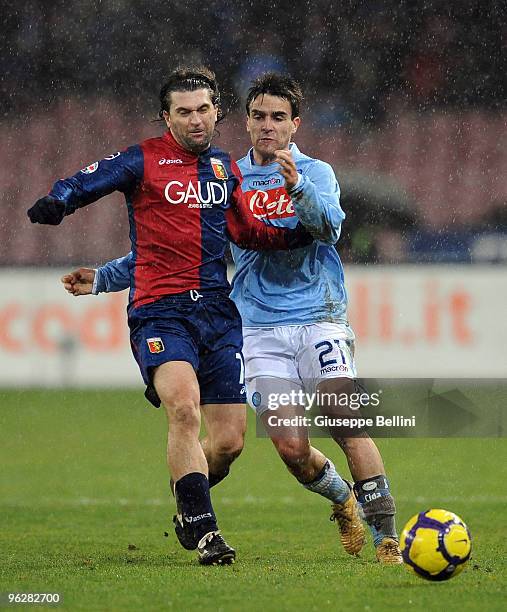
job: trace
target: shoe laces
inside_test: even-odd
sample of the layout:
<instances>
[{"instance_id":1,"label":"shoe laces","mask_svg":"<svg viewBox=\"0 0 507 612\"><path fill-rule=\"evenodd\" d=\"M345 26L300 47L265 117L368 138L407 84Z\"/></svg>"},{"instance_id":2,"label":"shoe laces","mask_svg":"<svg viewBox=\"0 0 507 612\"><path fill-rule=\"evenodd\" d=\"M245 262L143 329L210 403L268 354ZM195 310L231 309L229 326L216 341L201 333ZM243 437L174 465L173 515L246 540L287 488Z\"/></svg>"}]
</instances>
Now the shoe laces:
<instances>
[{"instance_id":1,"label":"shoe laces","mask_svg":"<svg viewBox=\"0 0 507 612\"><path fill-rule=\"evenodd\" d=\"M350 514L344 506L343 504L333 504L333 511L330 517L329 521L338 521L340 525L344 524L346 522L351 522L351 518Z\"/></svg>"},{"instance_id":2,"label":"shoe laces","mask_svg":"<svg viewBox=\"0 0 507 612\"><path fill-rule=\"evenodd\" d=\"M393 539L387 539L381 543L381 545L383 549L386 553L395 555L399 555L400 553L399 545L397 541Z\"/></svg>"}]
</instances>

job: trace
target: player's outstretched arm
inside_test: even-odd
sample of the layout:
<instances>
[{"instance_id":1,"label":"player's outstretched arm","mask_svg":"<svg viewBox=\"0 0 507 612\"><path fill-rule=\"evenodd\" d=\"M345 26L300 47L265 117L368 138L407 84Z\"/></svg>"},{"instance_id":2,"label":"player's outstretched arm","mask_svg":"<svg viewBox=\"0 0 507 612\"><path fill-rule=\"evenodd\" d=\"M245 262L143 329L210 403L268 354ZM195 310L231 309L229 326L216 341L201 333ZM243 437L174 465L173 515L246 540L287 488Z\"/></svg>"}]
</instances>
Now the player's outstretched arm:
<instances>
[{"instance_id":1,"label":"player's outstretched arm","mask_svg":"<svg viewBox=\"0 0 507 612\"><path fill-rule=\"evenodd\" d=\"M263 251L274 250L289 250L303 247L312 243L314 238L300 222L295 229L284 228L268 225L252 216L245 197L241 189L241 174L236 164L232 162L232 167L240 180L233 193L231 207L226 211L227 233L232 242L241 248Z\"/></svg>"},{"instance_id":2,"label":"player's outstretched arm","mask_svg":"<svg viewBox=\"0 0 507 612\"><path fill-rule=\"evenodd\" d=\"M132 192L142 179L144 171L144 160L141 148L137 144L123 152L111 155L99 162L93 163L71 177L57 181L48 195L38 200L26 213L32 223L55 225L59 225L64 217L74 213L76 209L87 205L115 191Z\"/></svg>"},{"instance_id":3,"label":"player's outstretched arm","mask_svg":"<svg viewBox=\"0 0 507 612\"><path fill-rule=\"evenodd\" d=\"M61 279L65 289L71 294L77 296L81 295L96 294L106 292L117 292L129 288L131 279L130 274L130 270L132 259L132 251L125 256L111 261L102 266L97 269L81 268L68 274L64 275Z\"/></svg>"},{"instance_id":4,"label":"player's outstretched arm","mask_svg":"<svg viewBox=\"0 0 507 612\"><path fill-rule=\"evenodd\" d=\"M61 280L66 291L74 296L87 295L92 293L92 288L96 273L96 270L87 268L81 268L63 276Z\"/></svg>"},{"instance_id":5,"label":"player's outstretched arm","mask_svg":"<svg viewBox=\"0 0 507 612\"><path fill-rule=\"evenodd\" d=\"M108 262L102 266L98 268L96 278L92 292L96 294L104 292L117 292L131 287L131 270L134 265L132 252L130 251L127 255Z\"/></svg>"}]
</instances>

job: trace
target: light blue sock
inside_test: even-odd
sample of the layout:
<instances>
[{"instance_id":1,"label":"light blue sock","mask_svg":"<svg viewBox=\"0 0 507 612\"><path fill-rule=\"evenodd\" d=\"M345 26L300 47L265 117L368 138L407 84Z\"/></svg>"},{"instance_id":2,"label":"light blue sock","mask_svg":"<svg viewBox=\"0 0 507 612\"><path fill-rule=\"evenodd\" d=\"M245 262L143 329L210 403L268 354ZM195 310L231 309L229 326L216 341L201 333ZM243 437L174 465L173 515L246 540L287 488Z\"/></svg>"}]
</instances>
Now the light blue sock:
<instances>
[{"instance_id":1,"label":"light blue sock","mask_svg":"<svg viewBox=\"0 0 507 612\"><path fill-rule=\"evenodd\" d=\"M325 465L319 474L312 482L302 484L305 488L321 495L334 503L343 503L351 494L350 488L337 472L333 463L328 458Z\"/></svg>"}]
</instances>

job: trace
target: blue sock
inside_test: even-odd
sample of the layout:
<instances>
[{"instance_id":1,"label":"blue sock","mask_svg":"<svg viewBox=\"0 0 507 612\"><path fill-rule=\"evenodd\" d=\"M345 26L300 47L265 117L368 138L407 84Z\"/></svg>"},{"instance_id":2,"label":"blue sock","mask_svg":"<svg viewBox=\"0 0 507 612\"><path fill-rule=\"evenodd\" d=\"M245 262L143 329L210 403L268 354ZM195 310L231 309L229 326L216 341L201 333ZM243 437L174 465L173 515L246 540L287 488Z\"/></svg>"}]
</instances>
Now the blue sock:
<instances>
[{"instance_id":1,"label":"blue sock","mask_svg":"<svg viewBox=\"0 0 507 612\"><path fill-rule=\"evenodd\" d=\"M384 538L388 537L398 540L395 523L395 514L396 510L394 500L390 492L389 483L385 475L379 475L354 483L354 493L363 510L364 516L372 534L374 545L378 546Z\"/></svg>"},{"instance_id":2,"label":"blue sock","mask_svg":"<svg viewBox=\"0 0 507 612\"><path fill-rule=\"evenodd\" d=\"M204 474L195 472L186 475L176 482L175 487L179 505L181 509L183 521L190 523L198 540L211 531L218 530L216 519L211 502L208 480Z\"/></svg>"},{"instance_id":3,"label":"blue sock","mask_svg":"<svg viewBox=\"0 0 507 612\"><path fill-rule=\"evenodd\" d=\"M303 483L304 488L317 493L332 501L334 503L343 503L351 494L350 488L337 472L333 463L328 459L322 470L314 480L308 483Z\"/></svg>"}]
</instances>

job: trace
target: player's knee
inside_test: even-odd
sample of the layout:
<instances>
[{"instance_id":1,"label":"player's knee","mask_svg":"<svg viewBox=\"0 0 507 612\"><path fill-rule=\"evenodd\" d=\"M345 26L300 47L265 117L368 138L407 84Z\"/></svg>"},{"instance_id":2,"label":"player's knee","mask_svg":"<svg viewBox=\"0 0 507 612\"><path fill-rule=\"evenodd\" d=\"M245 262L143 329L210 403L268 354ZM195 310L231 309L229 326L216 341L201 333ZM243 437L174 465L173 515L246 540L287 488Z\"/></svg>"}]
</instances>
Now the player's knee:
<instances>
[{"instance_id":1,"label":"player's knee","mask_svg":"<svg viewBox=\"0 0 507 612\"><path fill-rule=\"evenodd\" d=\"M200 412L199 405L190 398L180 398L178 399L172 398L171 401L163 402L167 413L170 426L185 429L200 429Z\"/></svg>"},{"instance_id":2,"label":"player's knee","mask_svg":"<svg viewBox=\"0 0 507 612\"><path fill-rule=\"evenodd\" d=\"M178 385L157 384L156 388L161 401L165 408L170 425L174 426L195 427L200 427L200 413L199 396L191 385L182 384Z\"/></svg>"},{"instance_id":3,"label":"player's knee","mask_svg":"<svg viewBox=\"0 0 507 612\"><path fill-rule=\"evenodd\" d=\"M291 438L283 439L276 440L275 444L278 452L283 461L290 467L299 467L303 466L308 462L310 455L310 446L309 441L305 439Z\"/></svg>"}]
</instances>

